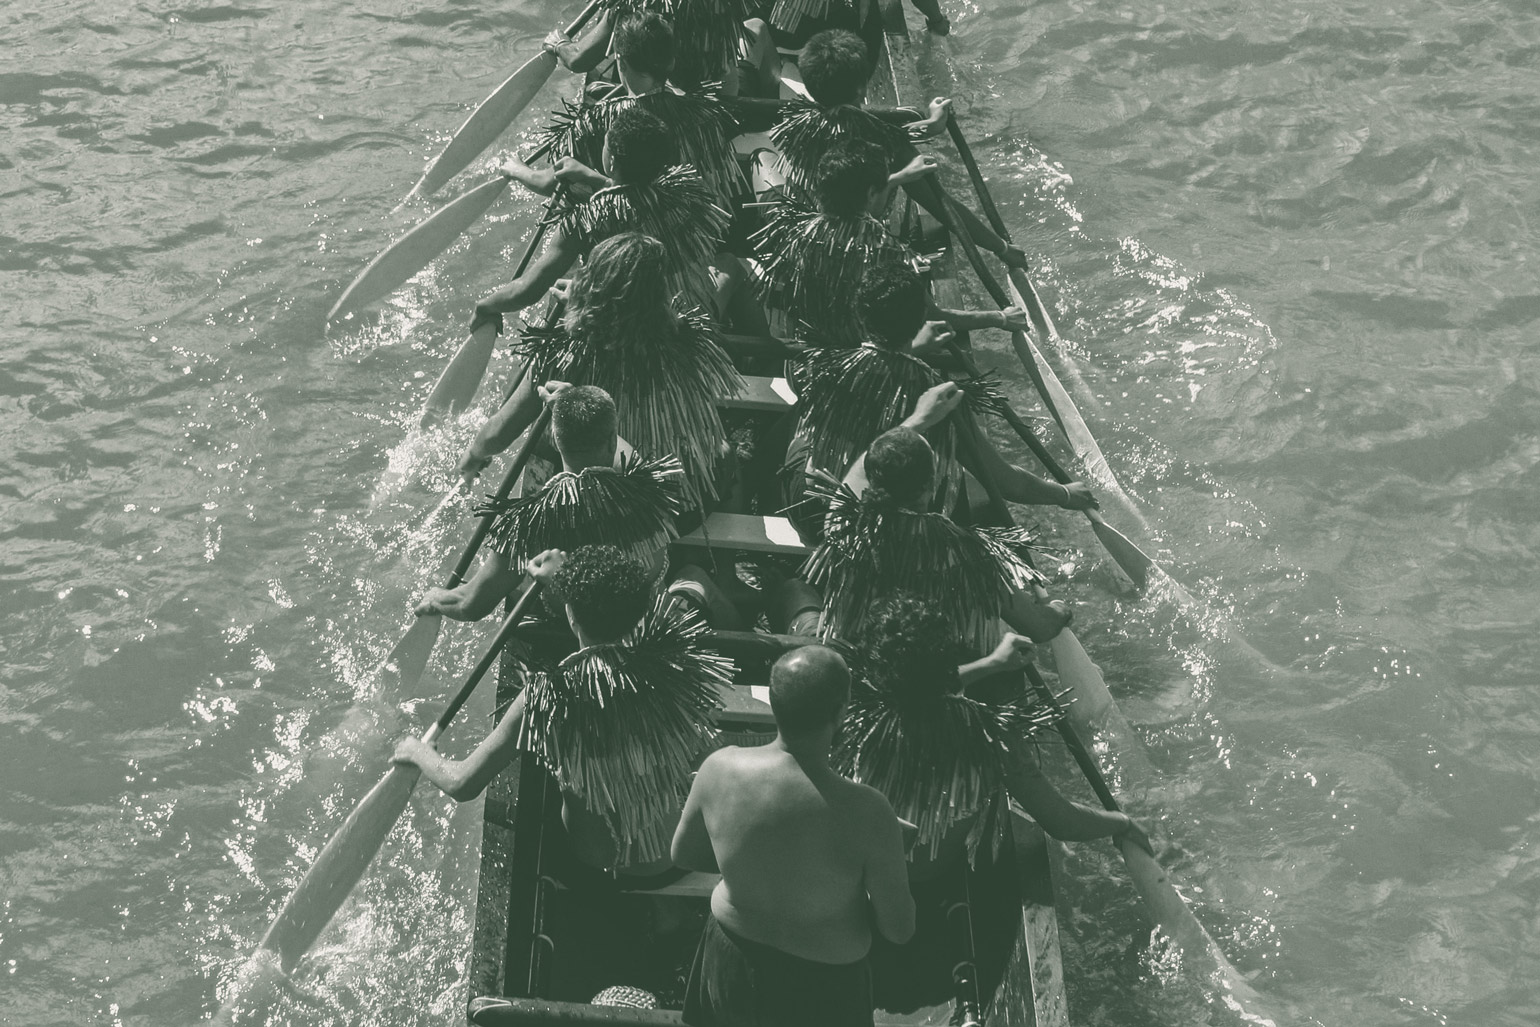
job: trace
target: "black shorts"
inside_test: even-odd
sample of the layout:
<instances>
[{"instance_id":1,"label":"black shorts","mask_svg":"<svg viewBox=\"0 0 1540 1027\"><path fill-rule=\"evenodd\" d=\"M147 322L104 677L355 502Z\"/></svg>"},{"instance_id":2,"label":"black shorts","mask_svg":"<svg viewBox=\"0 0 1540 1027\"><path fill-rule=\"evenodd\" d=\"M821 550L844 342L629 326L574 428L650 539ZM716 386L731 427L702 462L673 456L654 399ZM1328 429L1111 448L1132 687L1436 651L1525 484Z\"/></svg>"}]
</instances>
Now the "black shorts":
<instances>
[{"instance_id":1,"label":"black shorts","mask_svg":"<svg viewBox=\"0 0 1540 1027\"><path fill-rule=\"evenodd\" d=\"M867 957L849 964L829 964L804 959L731 933L712 916L707 921L692 967L686 993L682 1019L693 1027L873 1027L871 970Z\"/></svg>"}]
</instances>

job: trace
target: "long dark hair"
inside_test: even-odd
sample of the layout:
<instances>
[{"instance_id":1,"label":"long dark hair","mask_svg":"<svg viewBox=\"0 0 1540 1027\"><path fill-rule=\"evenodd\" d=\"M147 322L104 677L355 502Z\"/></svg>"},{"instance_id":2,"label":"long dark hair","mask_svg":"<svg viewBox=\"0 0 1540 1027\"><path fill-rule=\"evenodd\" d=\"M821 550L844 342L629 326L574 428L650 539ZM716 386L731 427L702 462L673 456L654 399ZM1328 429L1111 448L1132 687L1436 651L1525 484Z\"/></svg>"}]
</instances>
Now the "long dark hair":
<instances>
[{"instance_id":1,"label":"long dark hair","mask_svg":"<svg viewBox=\"0 0 1540 1027\"><path fill-rule=\"evenodd\" d=\"M569 334L601 346L640 328L650 331L676 331L678 318L672 305L665 270L665 248L660 240L639 232L622 232L595 245L581 269L573 277L565 321Z\"/></svg>"}]
</instances>

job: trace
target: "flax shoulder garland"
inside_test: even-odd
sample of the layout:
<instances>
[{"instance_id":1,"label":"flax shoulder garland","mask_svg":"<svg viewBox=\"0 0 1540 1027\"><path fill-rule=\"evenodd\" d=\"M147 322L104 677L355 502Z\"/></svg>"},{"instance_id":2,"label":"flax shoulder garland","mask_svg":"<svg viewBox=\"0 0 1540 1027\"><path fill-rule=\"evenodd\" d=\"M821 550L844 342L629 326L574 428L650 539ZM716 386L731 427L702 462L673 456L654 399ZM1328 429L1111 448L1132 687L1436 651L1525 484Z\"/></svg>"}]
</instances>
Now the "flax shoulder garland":
<instances>
[{"instance_id":1,"label":"flax shoulder garland","mask_svg":"<svg viewBox=\"0 0 1540 1027\"><path fill-rule=\"evenodd\" d=\"M859 25L864 25L875 9L875 0L778 0L772 8L769 20L774 27L787 33L795 33L803 19L808 17L823 19L828 18L830 5L837 3L855 8Z\"/></svg>"},{"instance_id":2,"label":"flax shoulder garland","mask_svg":"<svg viewBox=\"0 0 1540 1027\"><path fill-rule=\"evenodd\" d=\"M854 347L864 339L855 315L864 268L877 262L913 260L915 253L870 215L847 217L823 214L796 200L779 202L750 241L762 259L753 283L762 302L786 312L797 335L816 334L821 344Z\"/></svg>"},{"instance_id":3,"label":"flax shoulder garland","mask_svg":"<svg viewBox=\"0 0 1540 1027\"><path fill-rule=\"evenodd\" d=\"M971 862L983 838L1000 837L1000 813L1004 806L1007 756L1010 745L1054 722L1054 711L1023 700L998 705L980 702L959 693L922 696L906 695L889 680L868 670L855 680L833 763L836 771L875 788L888 798L898 815L918 826L917 849L924 848L933 861L952 827L976 817L965 841Z\"/></svg>"},{"instance_id":4,"label":"flax shoulder garland","mask_svg":"<svg viewBox=\"0 0 1540 1027\"><path fill-rule=\"evenodd\" d=\"M934 367L907 353L886 350L868 342L854 349L811 349L788 365L788 375L802 411L798 432L809 441L809 466L834 473L842 473L884 432L900 423L925 391L942 382L944 377ZM937 506L949 510L962 481L957 462L957 419L949 417L925 434L937 458ZM994 380L987 375L956 382L963 391L965 408L973 414L1000 413L1005 401Z\"/></svg>"},{"instance_id":5,"label":"flax shoulder garland","mask_svg":"<svg viewBox=\"0 0 1540 1027\"><path fill-rule=\"evenodd\" d=\"M676 535L674 519L680 508L681 465L674 456L646 461L631 453L618 470L592 467L575 472L561 471L532 496L485 503L476 507L477 514L496 514L487 539L498 552L509 555L513 567L522 567L529 559L548 548L571 550L584 545L609 544L646 563Z\"/></svg>"},{"instance_id":6,"label":"flax shoulder garland","mask_svg":"<svg viewBox=\"0 0 1540 1027\"><path fill-rule=\"evenodd\" d=\"M616 185L600 190L585 201L573 201L560 205L547 220L557 223L563 233L585 253L600 241L625 231L638 231L658 238L665 246L665 269L671 288L690 297L691 303L704 306L712 300L712 289L705 267L721 247L730 223L730 217L716 202L698 171L684 164L669 168L651 182Z\"/></svg>"},{"instance_id":7,"label":"flax shoulder garland","mask_svg":"<svg viewBox=\"0 0 1540 1027\"><path fill-rule=\"evenodd\" d=\"M915 513L889 501L865 500L824 472L810 474L808 493L814 501L828 504L824 539L809 557L801 572L807 581L823 591L825 607L820 631L827 637L849 639L860 631L863 619L880 597L894 591L913 592L945 613L953 634L971 649L982 651L995 643L997 622L1011 595L1044 578L1027 563L1026 554L1035 550L1033 534L1019 527L961 527L940 513Z\"/></svg>"},{"instance_id":8,"label":"flax shoulder garland","mask_svg":"<svg viewBox=\"0 0 1540 1027\"><path fill-rule=\"evenodd\" d=\"M563 660L555 670L530 675L519 745L539 757L562 788L605 819L616 839L620 864L653 862L668 857L673 829L698 758L716 744L715 711L720 708L719 687L732 681L733 662L704 648L705 626L693 612L661 602L624 641L582 649Z\"/></svg>"},{"instance_id":9,"label":"flax shoulder garland","mask_svg":"<svg viewBox=\"0 0 1540 1027\"><path fill-rule=\"evenodd\" d=\"M605 321L602 311L573 334L564 323L551 328L527 325L516 348L531 365L532 381L559 380L601 387L615 399L619 434L642 453L675 452L684 464L684 493L694 505L704 497L714 497L713 470L725 432L715 400L740 393L746 385L729 357L718 345L708 318L695 311L668 324Z\"/></svg>"},{"instance_id":10,"label":"flax shoulder garland","mask_svg":"<svg viewBox=\"0 0 1540 1027\"><path fill-rule=\"evenodd\" d=\"M890 169L915 151L904 128L860 107L844 104L825 106L809 101L797 100L786 103L780 121L768 132L780 152L782 169L788 183L803 194L811 196L816 188L816 172L819 162L835 143L847 140L857 140L877 144L886 155Z\"/></svg>"},{"instance_id":11,"label":"flax shoulder garland","mask_svg":"<svg viewBox=\"0 0 1540 1027\"><path fill-rule=\"evenodd\" d=\"M698 169L719 202L729 202L742 191L744 180L730 141L738 132L735 118L713 92L683 94L665 90L636 97L626 96L583 105L564 100L564 110L556 115L547 131L554 157L570 155L591 168L601 168L604 137L618 112L634 105L661 119L677 142L682 161Z\"/></svg>"},{"instance_id":12,"label":"flax shoulder garland","mask_svg":"<svg viewBox=\"0 0 1540 1027\"><path fill-rule=\"evenodd\" d=\"M678 57L676 73L685 82L721 80L729 63L737 60L739 41L744 35L743 23L754 15L744 0L601 0L599 9L613 13L613 24L625 15L636 13L658 13L668 18L674 31Z\"/></svg>"}]
</instances>

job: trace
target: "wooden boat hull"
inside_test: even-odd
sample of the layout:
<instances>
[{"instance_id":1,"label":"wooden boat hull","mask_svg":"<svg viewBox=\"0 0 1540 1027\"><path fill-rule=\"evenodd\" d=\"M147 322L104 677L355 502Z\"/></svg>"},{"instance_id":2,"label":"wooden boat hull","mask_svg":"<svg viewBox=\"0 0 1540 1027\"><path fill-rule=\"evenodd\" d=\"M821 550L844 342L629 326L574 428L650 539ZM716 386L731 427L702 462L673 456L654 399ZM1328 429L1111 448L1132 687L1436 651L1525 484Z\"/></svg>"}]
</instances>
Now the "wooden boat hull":
<instances>
[{"instance_id":1,"label":"wooden boat hull","mask_svg":"<svg viewBox=\"0 0 1540 1027\"><path fill-rule=\"evenodd\" d=\"M709 875L687 875L654 888L626 888L581 865L566 849L558 791L543 767L528 755L494 781L487 794L470 980L469 1021L482 1027L681 1024L678 999L709 907ZM1013 815L1001 831L1001 844L981 852L973 868L962 861L915 887L918 927L914 941L902 947L877 942L872 953L876 1024L885 1026L978 1024L1000 1027L1068 1027L1049 856L1052 844L1030 820ZM765 732L769 710L748 697L749 687L765 683L768 666L787 648L809 640L750 633L718 632L715 641L737 664L742 702L730 702L723 721L724 732ZM887 46L873 81L877 103L919 97L901 8L896 0L882 4ZM639 1009L589 1004L602 989L618 983L646 988L675 1009ZM517 686L511 673L500 683L499 706L511 699Z\"/></svg>"}]
</instances>

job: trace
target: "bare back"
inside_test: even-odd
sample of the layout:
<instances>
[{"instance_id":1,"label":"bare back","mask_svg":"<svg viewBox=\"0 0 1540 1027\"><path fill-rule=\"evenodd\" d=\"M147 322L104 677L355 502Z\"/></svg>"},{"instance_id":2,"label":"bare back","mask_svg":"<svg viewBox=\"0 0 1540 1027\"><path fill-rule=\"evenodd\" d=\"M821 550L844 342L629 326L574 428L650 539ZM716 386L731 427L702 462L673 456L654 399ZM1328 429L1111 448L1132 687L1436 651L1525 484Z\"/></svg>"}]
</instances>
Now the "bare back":
<instances>
[{"instance_id":1,"label":"bare back","mask_svg":"<svg viewBox=\"0 0 1540 1027\"><path fill-rule=\"evenodd\" d=\"M894 847L900 867L903 859L892 809L878 792L838 776L825 766L805 770L796 758L775 744L761 747L721 749L702 767L696 786L701 795L701 813L723 878L712 896L712 913L727 928L747 938L806 959L839 965L864 958L871 945L872 912L867 893L871 866Z\"/></svg>"}]
</instances>

